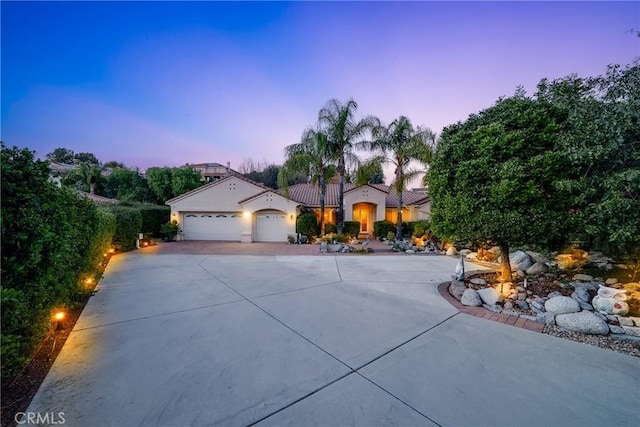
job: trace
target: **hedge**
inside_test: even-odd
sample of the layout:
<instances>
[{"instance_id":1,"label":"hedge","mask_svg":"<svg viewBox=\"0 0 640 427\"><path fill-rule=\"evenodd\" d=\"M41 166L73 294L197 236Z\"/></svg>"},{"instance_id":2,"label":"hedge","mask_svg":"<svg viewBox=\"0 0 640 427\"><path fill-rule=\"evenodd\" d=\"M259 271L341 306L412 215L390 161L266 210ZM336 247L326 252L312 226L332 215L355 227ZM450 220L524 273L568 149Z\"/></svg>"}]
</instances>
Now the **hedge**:
<instances>
[{"instance_id":1,"label":"hedge","mask_svg":"<svg viewBox=\"0 0 640 427\"><path fill-rule=\"evenodd\" d=\"M386 238L389 231L393 232L395 235L396 229L395 225L391 222L387 220L378 221L374 222L374 235L379 238Z\"/></svg>"},{"instance_id":2,"label":"hedge","mask_svg":"<svg viewBox=\"0 0 640 427\"><path fill-rule=\"evenodd\" d=\"M140 232L151 235L153 237L162 237L161 227L170 221L170 206L165 206L149 204L139 204L137 207L141 215L141 220L142 220Z\"/></svg>"},{"instance_id":3,"label":"hedge","mask_svg":"<svg viewBox=\"0 0 640 427\"><path fill-rule=\"evenodd\" d=\"M307 212L309 213L303 213L297 217L296 226L296 232L307 236L310 238L319 234L317 219L314 213Z\"/></svg>"},{"instance_id":4,"label":"hedge","mask_svg":"<svg viewBox=\"0 0 640 427\"><path fill-rule=\"evenodd\" d=\"M336 234L337 232L337 225L335 224L325 224L325 234Z\"/></svg>"},{"instance_id":5,"label":"hedge","mask_svg":"<svg viewBox=\"0 0 640 427\"><path fill-rule=\"evenodd\" d=\"M1 158L1 253L2 271L1 310L1 338L2 377L14 375L27 361L35 347L51 326L52 311L56 308L70 307L83 299L84 295L82 281L86 276L95 276L99 270L98 264L102 260L115 229L114 215L101 210L92 202L70 189L58 188L49 181L49 164L35 159L32 151L26 149L6 148L2 143Z\"/></svg>"},{"instance_id":6,"label":"hedge","mask_svg":"<svg viewBox=\"0 0 640 427\"><path fill-rule=\"evenodd\" d=\"M361 226L360 222L354 221L345 221L344 223L343 234L349 235L349 236L357 238L360 232L360 228Z\"/></svg>"},{"instance_id":7,"label":"hedge","mask_svg":"<svg viewBox=\"0 0 640 427\"><path fill-rule=\"evenodd\" d=\"M138 207L128 206L114 205L109 207L110 211L115 215L116 221L115 233L113 239L113 244L117 251L124 252L132 250L136 248L136 241L142 229L142 216Z\"/></svg>"}]
</instances>

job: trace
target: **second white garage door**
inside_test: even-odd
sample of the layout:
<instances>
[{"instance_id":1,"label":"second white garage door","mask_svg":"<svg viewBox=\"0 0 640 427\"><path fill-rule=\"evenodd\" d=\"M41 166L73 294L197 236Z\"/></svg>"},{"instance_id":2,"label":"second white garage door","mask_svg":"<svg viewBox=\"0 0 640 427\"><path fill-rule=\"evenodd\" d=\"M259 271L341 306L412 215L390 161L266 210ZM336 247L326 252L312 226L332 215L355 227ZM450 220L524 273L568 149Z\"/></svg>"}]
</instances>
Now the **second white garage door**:
<instances>
[{"instance_id":1,"label":"second white garage door","mask_svg":"<svg viewBox=\"0 0 640 427\"><path fill-rule=\"evenodd\" d=\"M209 212L205 213L199 212L184 213L184 218L183 231L185 240L210 240L233 241L240 241L242 226L242 215L240 212L236 213L221 213Z\"/></svg>"},{"instance_id":2,"label":"second white garage door","mask_svg":"<svg viewBox=\"0 0 640 427\"><path fill-rule=\"evenodd\" d=\"M288 233L289 232L288 227L287 215L282 212L262 212L256 214L256 234L255 241L262 242L286 242Z\"/></svg>"}]
</instances>

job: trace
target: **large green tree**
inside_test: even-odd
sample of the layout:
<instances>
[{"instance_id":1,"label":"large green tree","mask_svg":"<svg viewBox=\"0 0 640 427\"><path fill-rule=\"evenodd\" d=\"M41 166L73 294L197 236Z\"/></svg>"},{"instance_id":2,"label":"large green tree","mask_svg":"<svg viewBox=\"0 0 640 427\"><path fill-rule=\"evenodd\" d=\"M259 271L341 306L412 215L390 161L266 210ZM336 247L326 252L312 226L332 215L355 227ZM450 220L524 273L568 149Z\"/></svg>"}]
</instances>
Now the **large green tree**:
<instances>
[{"instance_id":1,"label":"large green tree","mask_svg":"<svg viewBox=\"0 0 640 427\"><path fill-rule=\"evenodd\" d=\"M424 172L424 167L411 167L411 161L417 161L424 166L430 162L432 156L435 139L435 135L429 128L419 127L414 127L409 119L405 116L401 116L387 125L378 122L372 129L372 140L363 142L362 146L374 152L379 162L392 165L395 169L392 185L397 195L397 210L396 225L397 229L396 236L402 236L402 213L403 199L402 195L406 188L408 182Z\"/></svg>"},{"instance_id":2,"label":"large green tree","mask_svg":"<svg viewBox=\"0 0 640 427\"><path fill-rule=\"evenodd\" d=\"M535 243L544 247L556 247L567 234L567 217L569 202L557 184L567 176L568 166L566 157L561 150L558 135L562 132L565 120L563 113L548 102L530 99L520 94L513 97L499 100L494 106L469 117L465 122L446 127L439 141L428 175L429 192L432 198L432 224L436 233L442 237L478 244L498 244L502 253L502 277L507 280L512 279L508 253L511 246Z\"/></svg>"},{"instance_id":3,"label":"large green tree","mask_svg":"<svg viewBox=\"0 0 640 427\"><path fill-rule=\"evenodd\" d=\"M145 175L147 182L149 188L156 198L158 203L163 204L174 196L172 184L172 168L166 167L151 167L146 170Z\"/></svg>"},{"instance_id":4,"label":"large green tree","mask_svg":"<svg viewBox=\"0 0 640 427\"><path fill-rule=\"evenodd\" d=\"M560 137L561 146L572 172L561 184L568 193L572 206L571 217L572 239L583 241L589 247L602 250L613 256L633 256L640 257L640 63L636 62L626 66L611 65L604 76L584 78L573 75L552 81L543 79L538 86L537 97L552 104L567 115L566 131Z\"/></svg>"},{"instance_id":5,"label":"large green tree","mask_svg":"<svg viewBox=\"0 0 640 427\"><path fill-rule=\"evenodd\" d=\"M180 195L199 187L203 184L202 179L202 175L192 167L188 166L178 168L174 168L172 171L172 188L174 196Z\"/></svg>"},{"instance_id":6,"label":"large green tree","mask_svg":"<svg viewBox=\"0 0 640 427\"><path fill-rule=\"evenodd\" d=\"M341 235L344 225L344 188L347 163L357 164L358 160L355 150L356 144L364 140L367 132L376 124L375 118L369 117L357 120L355 115L358 105L352 98L343 103L336 99L332 99L319 111L319 124L326 134L330 153L337 161L337 170L339 177L339 186L338 231Z\"/></svg>"},{"instance_id":7,"label":"large green tree","mask_svg":"<svg viewBox=\"0 0 640 427\"><path fill-rule=\"evenodd\" d=\"M278 182L279 186L287 191L290 179L301 173L305 174L313 184L318 186L319 197L320 201L320 225L321 235L325 235L325 224L324 217L325 207L326 185L328 179L335 173L334 164L334 159L329 149L327 135L321 130L317 128L307 128L303 133L300 143L290 145L285 148L285 152L286 160L282 167L278 176Z\"/></svg>"}]
</instances>

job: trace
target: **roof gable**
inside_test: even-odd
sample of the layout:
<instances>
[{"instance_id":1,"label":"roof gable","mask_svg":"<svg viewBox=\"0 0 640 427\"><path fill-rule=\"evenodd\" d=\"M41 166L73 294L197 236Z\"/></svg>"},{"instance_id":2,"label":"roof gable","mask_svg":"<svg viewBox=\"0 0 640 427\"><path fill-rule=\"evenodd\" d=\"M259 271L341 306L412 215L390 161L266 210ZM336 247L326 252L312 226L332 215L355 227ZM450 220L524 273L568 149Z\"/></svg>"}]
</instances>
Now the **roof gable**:
<instances>
[{"instance_id":1,"label":"roof gable","mask_svg":"<svg viewBox=\"0 0 640 427\"><path fill-rule=\"evenodd\" d=\"M167 205L172 205L189 198L198 194L209 190L216 187L231 183L235 180L244 182L249 184L255 187L255 193L262 192L268 189L264 185L251 180L242 176L230 175L230 176L223 178L201 186L195 189L190 191L171 199L166 202Z\"/></svg>"}]
</instances>

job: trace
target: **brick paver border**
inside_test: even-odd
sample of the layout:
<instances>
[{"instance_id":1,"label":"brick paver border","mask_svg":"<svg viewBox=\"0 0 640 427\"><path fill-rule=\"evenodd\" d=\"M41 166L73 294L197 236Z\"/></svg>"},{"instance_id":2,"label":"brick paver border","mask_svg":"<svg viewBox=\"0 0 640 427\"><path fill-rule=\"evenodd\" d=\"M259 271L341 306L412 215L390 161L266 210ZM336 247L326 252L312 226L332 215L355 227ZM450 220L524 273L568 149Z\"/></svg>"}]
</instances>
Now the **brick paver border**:
<instances>
[{"instance_id":1,"label":"brick paver border","mask_svg":"<svg viewBox=\"0 0 640 427\"><path fill-rule=\"evenodd\" d=\"M537 332L542 332L544 328L543 324L520 317L516 316L493 312L482 307L471 307L462 305L449 291L450 282L443 282L438 287L438 291L442 297L459 311L463 313L512 326Z\"/></svg>"}]
</instances>

